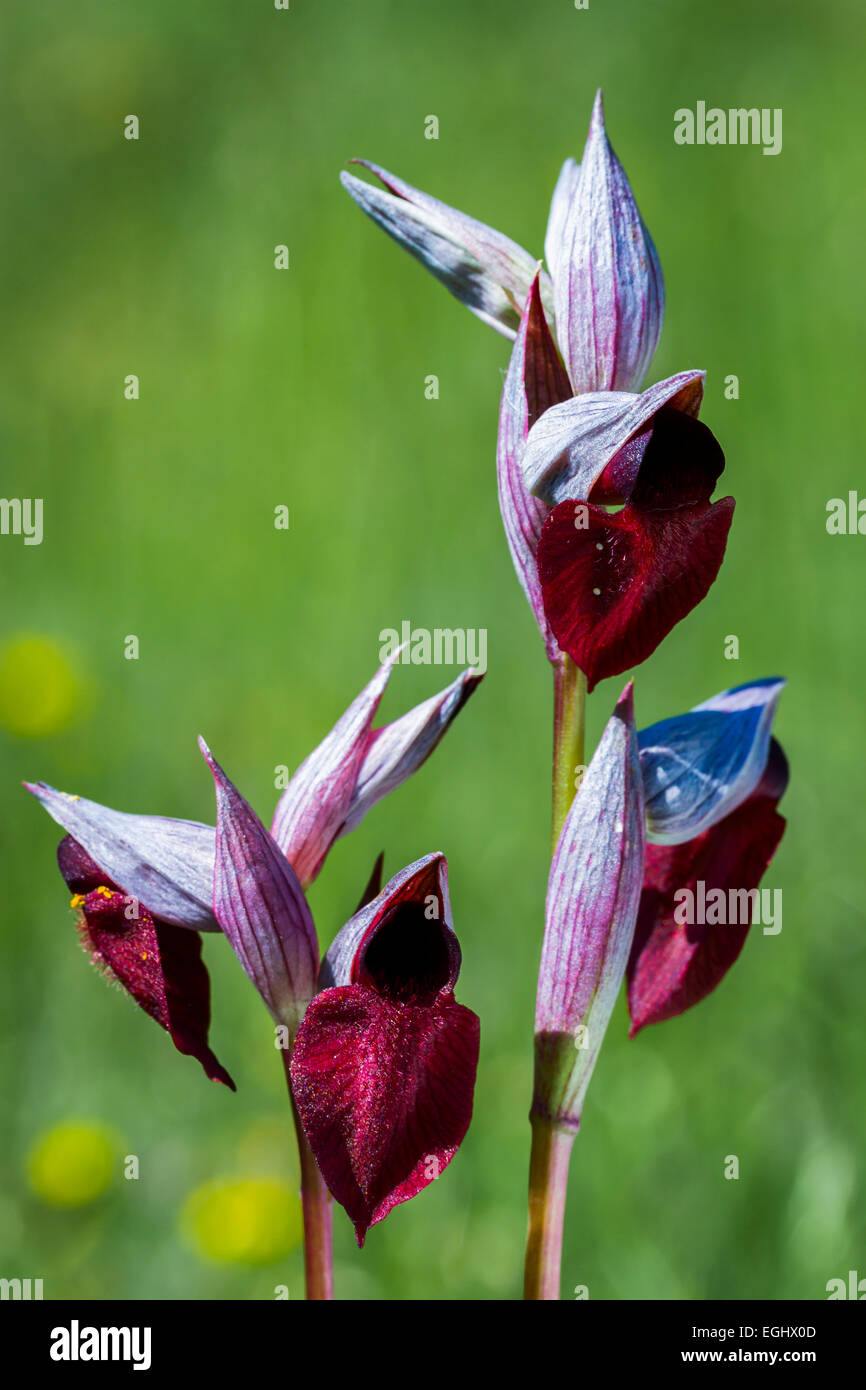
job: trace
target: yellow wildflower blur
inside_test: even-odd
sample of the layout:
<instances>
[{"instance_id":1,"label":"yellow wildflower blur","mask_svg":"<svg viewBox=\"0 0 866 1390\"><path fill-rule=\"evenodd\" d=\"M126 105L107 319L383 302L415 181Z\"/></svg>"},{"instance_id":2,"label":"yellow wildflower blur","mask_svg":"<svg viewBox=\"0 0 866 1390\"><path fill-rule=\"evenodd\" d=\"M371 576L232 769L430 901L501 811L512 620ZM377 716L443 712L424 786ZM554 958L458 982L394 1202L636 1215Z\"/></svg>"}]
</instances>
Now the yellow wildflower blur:
<instances>
[{"instance_id":1,"label":"yellow wildflower blur","mask_svg":"<svg viewBox=\"0 0 866 1390\"><path fill-rule=\"evenodd\" d=\"M214 1261L255 1266L264 1266L278 1261L299 1245L302 1237L302 1218L298 1194L288 1183L276 1178L256 1177L214 1180L203 1185L190 1194L184 1206L183 1220L189 1239L199 1254Z\"/></svg>"},{"instance_id":2,"label":"yellow wildflower blur","mask_svg":"<svg viewBox=\"0 0 866 1390\"><path fill-rule=\"evenodd\" d=\"M95 1201L107 1191L119 1169L119 1144L112 1132L99 1124L75 1121L64 1121L44 1132L34 1143L27 1157L28 1179L33 1192L47 1205L58 1208L78 1208Z\"/></svg>"},{"instance_id":3,"label":"yellow wildflower blur","mask_svg":"<svg viewBox=\"0 0 866 1390\"><path fill-rule=\"evenodd\" d=\"M19 738L40 738L63 731L83 710L87 702L87 690L62 647L52 639L36 634L23 633L7 639L0 649L0 725Z\"/></svg>"}]
</instances>

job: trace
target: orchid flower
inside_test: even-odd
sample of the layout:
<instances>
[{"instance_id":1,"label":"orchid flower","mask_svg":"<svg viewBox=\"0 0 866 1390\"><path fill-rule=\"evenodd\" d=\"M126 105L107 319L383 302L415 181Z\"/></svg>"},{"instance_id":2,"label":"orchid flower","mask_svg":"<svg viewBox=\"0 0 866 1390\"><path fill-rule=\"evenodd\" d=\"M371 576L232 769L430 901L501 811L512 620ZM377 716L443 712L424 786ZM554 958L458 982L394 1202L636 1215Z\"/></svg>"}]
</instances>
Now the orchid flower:
<instances>
[{"instance_id":1,"label":"orchid flower","mask_svg":"<svg viewBox=\"0 0 866 1390\"><path fill-rule=\"evenodd\" d=\"M354 1221L359 1245L363 1245L368 1227L382 1220L394 1206L413 1197L442 1173L456 1152L469 1126L479 1047L479 1018L453 998L462 955L451 922L446 860L441 854L431 854L404 869L341 929L322 964L320 991L304 1014L291 1062L292 1087L304 1129L329 1189Z\"/></svg>"},{"instance_id":2,"label":"orchid flower","mask_svg":"<svg viewBox=\"0 0 866 1390\"><path fill-rule=\"evenodd\" d=\"M772 735L772 723L784 680L769 678L720 693L685 714L634 732L631 686L626 689L604 733L565 820L551 866L535 1023L535 1075L527 1291L529 1297L558 1297L558 1261L568 1160L587 1088L623 977L627 975L633 1037L645 1025L679 1014L713 990L741 950L750 923L685 929L674 920L676 895L705 880L706 889L747 894L756 887L781 838L785 822L774 809L788 779L784 755Z\"/></svg>"},{"instance_id":3,"label":"orchid flower","mask_svg":"<svg viewBox=\"0 0 866 1390\"><path fill-rule=\"evenodd\" d=\"M676 1016L704 998L716 987L741 952L751 923L746 911L782 837L786 823L776 808L788 782L787 760L770 732L783 680L766 678L716 695L684 715L665 720L638 733L646 800L648 843L643 887L634 944L628 968L628 994L633 1036L647 1025ZM725 909L720 921L678 921L678 906L699 897L711 903L732 903L739 910L733 922Z\"/></svg>"},{"instance_id":4,"label":"orchid flower","mask_svg":"<svg viewBox=\"0 0 866 1390\"><path fill-rule=\"evenodd\" d=\"M598 681L645 661L664 637L705 596L720 568L733 512L733 499L709 502L725 459L711 432L696 418L704 388L702 372L684 372L639 394L615 391L593 392L566 400L563 369L534 283L514 348L502 395L497 460L501 508L514 564L544 639L548 657L555 662L564 651L586 675L590 692Z\"/></svg>"},{"instance_id":5,"label":"orchid flower","mask_svg":"<svg viewBox=\"0 0 866 1390\"><path fill-rule=\"evenodd\" d=\"M25 785L68 834L59 851L60 869L72 892L81 937L99 968L114 978L169 1033L179 1050L198 1057L210 1077L232 1084L207 1047L209 982L196 932L221 930L214 909L215 828L192 821L120 812L40 783ZM381 667L316 751L301 765L280 800L274 820L275 843L301 880L311 881L335 840L357 825L375 802L406 780L431 753L481 678L471 671L463 672L449 687L382 729L373 729L372 722L394 662ZM194 1019L178 1024L178 1000L197 1001Z\"/></svg>"},{"instance_id":6,"label":"orchid flower","mask_svg":"<svg viewBox=\"0 0 866 1390\"><path fill-rule=\"evenodd\" d=\"M291 1093L316 1162L332 1195L345 1207L355 1225L359 1245L363 1245L367 1229L429 1184L452 1159L469 1125L478 1055L478 1017L454 1001L453 991L460 965L460 949L451 923L445 856L432 854L403 870L341 929L325 960L317 989L318 945L312 917L298 877L274 840L202 742L202 752L215 777L217 805L214 911L224 932L275 1021L289 1030L285 1053Z\"/></svg>"},{"instance_id":7,"label":"orchid flower","mask_svg":"<svg viewBox=\"0 0 866 1390\"><path fill-rule=\"evenodd\" d=\"M688 370L639 392L660 335L664 312L664 287L659 259L626 177L607 137L600 92L596 98L582 161L566 160L554 193L545 241L548 275L528 253L504 236L368 163L386 192L345 173L342 183L367 214L426 266L480 317L516 340L502 394L497 461L500 506L512 559L553 663L567 654L588 679L588 688L643 661L706 594L721 566L734 506L732 498L709 502L725 460L711 432L698 419L705 373Z\"/></svg>"},{"instance_id":8,"label":"orchid flower","mask_svg":"<svg viewBox=\"0 0 866 1390\"><path fill-rule=\"evenodd\" d=\"M59 862L79 916L79 931L95 962L168 1032L179 1051L197 1056L209 1078L235 1086L208 1046L209 979L201 958L201 931L223 931L284 1037L281 1045L296 1123L301 1165L308 1297L332 1298L328 1181L353 1218L361 1245L368 1227L425 1187L453 1157L469 1124L478 1048L478 1019L452 999L461 954L451 924L444 856L433 855L406 870L346 926L328 956L326 986L318 983L319 945L303 884L315 878L333 842L356 826L378 800L406 780L428 757L481 678L465 671L449 687L382 729L373 729L374 717L395 658L363 690L318 748L301 766L278 803L270 833L200 740L201 751L215 778L217 825L122 813L40 784L25 784L68 833L60 845ZM367 1016L368 1031L350 1023L340 1039L339 1009L345 987ZM389 1083L371 1107L371 1057L390 1061ZM304 1032L296 1103L288 1067L299 1028ZM321 1065L316 1088L304 1068L316 1054L333 1066L329 1078ZM345 1146L328 1125L329 1108L338 1117ZM311 1017L306 1018L318 989L326 989ZM350 960L344 944L360 931Z\"/></svg>"}]
</instances>

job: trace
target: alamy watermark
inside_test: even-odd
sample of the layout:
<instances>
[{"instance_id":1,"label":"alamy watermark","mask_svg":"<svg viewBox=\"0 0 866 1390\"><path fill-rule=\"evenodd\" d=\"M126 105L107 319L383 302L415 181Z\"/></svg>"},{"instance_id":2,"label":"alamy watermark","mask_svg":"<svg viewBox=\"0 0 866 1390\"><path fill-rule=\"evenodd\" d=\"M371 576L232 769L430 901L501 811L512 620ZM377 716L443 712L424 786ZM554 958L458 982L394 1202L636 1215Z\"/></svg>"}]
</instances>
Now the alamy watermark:
<instances>
[{"instance_id":1,"label":"alamy watermark","mask_svg":"<svg viewBox=\"0 0 866 1390\"><path fill-rule=\"evenodd\" d=\"M437 629L414 628L409 620L403 620L400 629L390 628L381 630L379 636L380 647L379 654L380 663L386 662L400 652L399 660L401 664L470 666L483 675L487 669L487 629Z\"/></svg>"},{"instance_id":2,"label":"alamy watermark","mask_svg":"<svg viewBox=\"0 0 866 1390\"><path fill-rule=\"evenodd\" d=\"M105 1327L87 1326L81 1327L77 1319L73 1319L68 1327L58 1326L52 1329L49 1356L54 1361L121 1361L132 1362L133 1370L148 1370L151 1365L151 1345L152 1331L150 1327Z\"/></svg>"},{"instance_id":3,"label":"alamy watermark","mask_svg":"<svg viewBox=\"0 0 866 1390\"><path fill-rule=\"evenodd\" d=\"M782 108L708 108L706 102L698 100L694 112L689 108L679 108L674 113L674 142L680 145L731 145L762 144L764 155L776 156L782 151Z\"/></svg>"},{"instance_id":4,"label":"alamy watermark","mask_svg":"<svg viewBox=\"0 0 866 1390\"><path fill-rule=\"evenodd\" d=\"M13 498L9 499L3 498L0 502L0 534L23 536L25 545L38 545L42 543L43 535L43 498Z\"/></svg>"},{"instance_id":5,"label":"alamy watermark","mask_svg":"<svg viewBox=\"0 0 866 1390\"><path fill-rule=\"evenodd\" d=\"M0 1278L0 1300L26 1301L43 1299L43 1278Z\"/></svg>"},{"instance_id":6,"label":"alamy watermark","mask_svg":"<svg viewBox=\"0 0 866 1390\"><path fill-rule=\"evenodd\" d=\"M764 935L777 935L782 929L782 889L776 889L708 888L703 880L698 880L695 889L683 888L674 891L674 921L679 925L762 925Z\"/></svg>"}]
</instances>

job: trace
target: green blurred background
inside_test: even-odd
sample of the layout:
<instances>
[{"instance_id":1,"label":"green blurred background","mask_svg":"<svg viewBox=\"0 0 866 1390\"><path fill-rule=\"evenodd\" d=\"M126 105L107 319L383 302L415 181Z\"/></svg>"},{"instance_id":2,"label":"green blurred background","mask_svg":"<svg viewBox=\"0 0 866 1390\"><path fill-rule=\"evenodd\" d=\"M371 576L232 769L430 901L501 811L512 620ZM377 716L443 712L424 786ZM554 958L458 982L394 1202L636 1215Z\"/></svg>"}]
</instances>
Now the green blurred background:
<instances>
[{"instance_id":1,"label":"green blurred background","mask_svg":"<svg viewBox=\"0 0 866 1390\"><path fill-rule=\"evenodd\" d=\"M2 495L45 498L44 544L0 537L3 916L0 1276L43 1277L45 1297L271 1298L278 1282L303 1297L293 1200L279 1184L296 1182L289 1117L268 1017L224 942L208 938L215 1050L238 1082L237 1096L211 1085L129 1001L100 983L78 946L54 855L58 831L16 783L36 777L119 808L212 820L212 786L194 743L200 731L264 818L271 814L275 765L296 766L375 670L382 627L487 627L489 675L431 763L334 850L311 899L324 944L352 909L380 847L390 872L433 847L446 850L464 966L457 997L482 1015L482 1051L474 1125L447 1175L373 1231L359 1254L343 1212L336 1212L337 1293L355 1299L517 1298L524 1243L532 1020L548 854L551 678L500 531L493 463L498 396L508 350L354 208L336 177L349 156L366 155L541 252L549 198L562 158L581 152L594 90L604 86L609 131L663 259L669 310L651 379L697 365L709 372L704 416L728 452L724 485L739 501L725 565L711 594L637 675L639 723L681 711L726 686L777 672L790 678L776 726L792 763L787 835L765 884L785 891L782 935L752 934L735 970L701 1008L629 1041L621 1002L592 1082L571 1176L562 1295L585 1283L592 1298L824 1298L826 1280L866 1266L860 1163L864 1140L862 739L864 538L826 535L826 502L866 483L861 461L863 241L861 10L859 3L685 3L464 0L297 0L283 13L266 0L81 0L74 8L45 1L3 13ZM784 109L784 152L674 145L673 111L697 102ZM390 718L452 679L453 669L398 667L381 712ZM590 701L593 741L619 690L615 680ZM126 114L140 116L139 142L122 138ZM740 637L740 661L723 659L725 635ZM290 506L291 530L273 529L276 505ZM123 1180L124 1155L139 1156L140 1179ZM276 244L290 246L290 270L273 269ZM140 375L141 399L123 399L127 374ZM739 375L740 400L724 400L727 374ZM128 634L140 637L140 660L123 659ZM740 1180L723 1179L728 1154L740 1157ZM428 114L440 119L439 141L423 138ZM424 399L429 373L440 377L440 399Z\"/></svg>"}]
</instances>

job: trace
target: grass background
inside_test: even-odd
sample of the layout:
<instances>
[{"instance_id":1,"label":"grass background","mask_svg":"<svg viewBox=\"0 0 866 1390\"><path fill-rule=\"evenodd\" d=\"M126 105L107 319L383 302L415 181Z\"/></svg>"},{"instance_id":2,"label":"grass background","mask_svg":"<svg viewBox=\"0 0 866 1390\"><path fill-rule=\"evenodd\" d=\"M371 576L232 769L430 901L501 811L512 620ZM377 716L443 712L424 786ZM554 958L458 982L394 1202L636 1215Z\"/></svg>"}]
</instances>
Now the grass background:
<instances>
[{"instance_id":1,"label":"grass background","mask_svg":"<svg viewBox=\"0 0 866 1390\"><path fill-rule=\"evenodd\" d=\"M275 764L296 766L374 671L384 626L487 627L490 672L433 761L335 849L311 899L325 945L352 908L380 847L391 871L434 847L447 851L464 967L457 995L483 1018L475 1123L448 1174L354 1248L348 1220L336 1213L338 1294L359 1299L517 1298L524 1240L532 1018L548 852L550 680L500 532L493 463L498 396L508 349L367 222L340 189L337 172L351 155L368 156L541 252L549 196L563 157L581 152L595 87L604 86L609 130L663 259L669 311L651 379L695 365L709 372L704 416L728 454L724 486L739 502L725 565L709 597L638 673L639 723L681 711L726 686L771 673L789 677L776 727L792 762L787 835L765 884L784 889L784 931L752 935L734 972L702 1007L629 1041L620 1003L591 1087L571 1171L563 1292L586 1283L592 1298L823 1298L827 1280L864 1266L863 828L863 538L826 535L826 502L866 483L861 461L863 250L861 11L856 1L712 4L482 0L257 3L42 1L2 16L2 495L45 498L44 544L0 537L2 836L0 1275L44 1277L46 1297L271 1298L277 1281L302 1297L301 1253L261 1266L207 1261L184 1234L181 1212L191 1192L220 1177L291 1172L291 1133L268 1017L224 943L208 939L216 1052L238 1081L236 1097L210 1085L147 1019L94 976L77 945L54 858L57 830L16 784L35 777L117 807L211 820L212 785L194 744L200 731L264 818L271 814ZM27 1184L26 1155L49 1126L72 1117L114 1128L120 1152L139 1155L142 1176L73 1211L50 1206ZM710 105L784 108L784 152L674 145L673 111L702 99ZM389 718L446 683L454 671L404 666L395 673L382 712ZM604 684L590 702L593 739L618 694L619 681ZM126 113L142 122L137 144L121 137ZM273 529L274 506L290 506L291 530ZM273 269L275 244L290 246L291 269ZM140 375L141 400L124 400L126 374ZM740 661L723 660L725 635L740 637ZM724 400L726 374L739 375L740 400ZM126 635L140 637L140 660L123 659ZM439 115L440 140L424 139L426 115ZM723 1179L728 1154L740 1157L740 1180ZM423 396L428 373L440 377L439 401ZM22 633L59 646L21 649Z\"/></svg>"}]
</instances>

